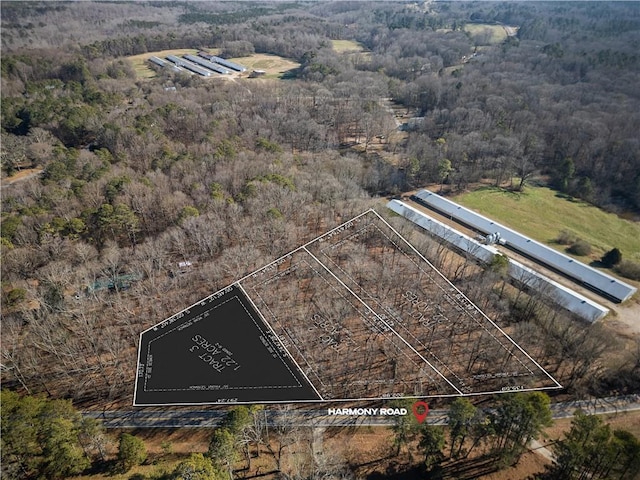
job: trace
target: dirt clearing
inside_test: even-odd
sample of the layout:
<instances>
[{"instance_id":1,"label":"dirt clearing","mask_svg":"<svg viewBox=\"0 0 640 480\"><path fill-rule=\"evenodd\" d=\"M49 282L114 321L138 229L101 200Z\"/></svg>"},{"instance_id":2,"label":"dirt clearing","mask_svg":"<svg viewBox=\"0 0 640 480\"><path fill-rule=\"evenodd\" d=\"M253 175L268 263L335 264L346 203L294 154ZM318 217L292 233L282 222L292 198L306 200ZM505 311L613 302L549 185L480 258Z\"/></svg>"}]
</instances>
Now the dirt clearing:
<instances>
[{"instance_id":1,"label":"dirt clearing","mask_svg":"<svg viewBox=\"0 0 640 480\"><path fill-rule=\"evenodd\" d=\"M12 184L36 176L44 170L40 168L32 168L30 169L25 169L21 170L13 175L2 179L2 182L4 186Z\"/></svg>"}]
</instances>

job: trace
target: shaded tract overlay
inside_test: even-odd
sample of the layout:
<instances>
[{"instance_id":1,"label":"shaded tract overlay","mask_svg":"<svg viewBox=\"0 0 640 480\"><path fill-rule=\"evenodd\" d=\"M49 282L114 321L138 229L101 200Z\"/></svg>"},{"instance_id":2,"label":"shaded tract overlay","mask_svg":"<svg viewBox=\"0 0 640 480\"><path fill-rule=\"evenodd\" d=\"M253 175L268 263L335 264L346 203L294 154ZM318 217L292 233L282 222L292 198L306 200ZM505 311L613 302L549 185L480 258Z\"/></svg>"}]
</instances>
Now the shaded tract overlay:
<instances>
[{"instance_id":1,"label":"shaded tract overlay","mask_svg":"<svg viewBox=\"0 0 640 480\"><path fill-rule=\"evenodd\" d=\"M326 267L340 284L370 311L369 317L377 324L381 335L393 334L403 340L459 394L473 394L521 390L561 388L559 384L506 334L443 276L386 222L374 212L370 212L347 223L341 228L306 245L305 250ZM414 395L420 387L415 384L413 389L402 389L403 383L395 383L393 394ZM439 393L424 388L421 397Z\"/></svg>"},{"instance_id":2,"label":"shaded tract overlay","mask_svg":"<svg viewBox=\"0 0 640 480\"><path fill-rule=\"evenodd\" d=\"M141 336L134 405L265 402L282 401L309 401L320 400L319 396L286 352L283 346L257 313L240 287L235 284L205 299L186 310L143 332Z\"/></svg>"}]
</instances>

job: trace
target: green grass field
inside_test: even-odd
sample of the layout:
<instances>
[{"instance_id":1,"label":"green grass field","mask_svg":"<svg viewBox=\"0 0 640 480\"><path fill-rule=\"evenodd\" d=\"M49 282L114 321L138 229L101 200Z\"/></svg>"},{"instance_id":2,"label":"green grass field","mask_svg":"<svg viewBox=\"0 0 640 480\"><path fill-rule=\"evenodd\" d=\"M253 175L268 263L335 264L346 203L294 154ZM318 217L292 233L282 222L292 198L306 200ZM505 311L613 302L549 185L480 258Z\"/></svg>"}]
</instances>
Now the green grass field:
<instances>
[{"instance_id":1,"label":"green grass field","mask_svg":"<svg viewBox=\"0 0 640 480\"><path fill-rule=\"evenodd\" d=\"M364 48L361 44L355 41L347 40L331 40L333 50L339 53L350 52L363 52Z\"/></svg>"},{"instance_id":2,"label":"green grass field","mask_svg":"<svg viewBox=\"0 0 640 480\"><path fill-rule=\"evenodd\" d=\"M504 28L500 25L478 24L468 24L464 26L465 31L470 33L472 37L477 37L482 38L486 33L487 43L492 44L498 44L502 42L507 38L507 34Z\"/></svg>"},{"instance_id":3,"label":"green grass field","mask_svg":"<svg viewBox=\"0 0 640 480\"><path fill-rule=\"evenodd\" d=\"M590 243L593 248L591 259L599 259L603 253L615 247L620 249L624 258L638 262L640 258L640 223L626 220L579 200L567 198L555 191L545 187L527 187L523 193L513 192L494 187L483 187L475 191L457 196L452 199L461 204L535 239L564 252L566 247L555 242L561 231L565 230Z\"/></svg>"},{"instance_id":4,"label":"green grass field","mask_svg":"<svg viewBox=\"0 0 640 480\"><path fill-rule=\"evenodd\" d=\"M271 79L281 78L287 72L299 67L299 63L290 60L276 55L266 54L261 54L257 53L250 56L231 59L233 61L245 66L250 70L258 69L267 71L265 76L259 78L273 78Z\"/></svg>"}]
</instances>

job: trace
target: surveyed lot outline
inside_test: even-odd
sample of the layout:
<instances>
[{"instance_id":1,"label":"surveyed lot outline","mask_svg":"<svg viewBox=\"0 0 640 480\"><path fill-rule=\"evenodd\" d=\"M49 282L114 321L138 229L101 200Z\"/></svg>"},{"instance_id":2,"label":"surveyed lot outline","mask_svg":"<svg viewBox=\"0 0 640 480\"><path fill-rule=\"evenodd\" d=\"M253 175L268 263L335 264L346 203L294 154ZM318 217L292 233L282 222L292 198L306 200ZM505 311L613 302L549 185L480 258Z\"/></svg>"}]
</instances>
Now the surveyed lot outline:
<instances>
[{"instance_id":1,"label":"surveyed lot outline","mask_svg":"<svg viewBox=\"0 0 640 480\"><path fill-rule=\"evenodd\" d=\"M432 265L402 235L373 210L368 210L278 259L141 333L134 405L309 402L402 398L429 398L562 388L560 384Z\"/></svg>"}]
</instances>

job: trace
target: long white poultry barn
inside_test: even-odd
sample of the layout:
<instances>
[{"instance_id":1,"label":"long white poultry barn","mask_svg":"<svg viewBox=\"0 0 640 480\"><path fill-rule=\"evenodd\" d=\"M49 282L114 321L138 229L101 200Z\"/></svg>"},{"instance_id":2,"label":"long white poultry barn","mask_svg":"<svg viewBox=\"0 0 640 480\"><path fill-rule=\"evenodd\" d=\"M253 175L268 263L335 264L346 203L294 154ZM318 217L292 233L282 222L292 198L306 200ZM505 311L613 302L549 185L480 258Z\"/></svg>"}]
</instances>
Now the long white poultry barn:
<instances>
[{"instance_id":1,"label":"long white poultry barn","mask_svg":"<svg viewBox=\"0 0 640 480\"><path fill-rule=\"evenodd\" d=\"M552 301L581 318L592 323L604 317L609 313L609 309L527 267L516 261L509 259L508 273L510 277L548 298ZM387 207L402 216L424 229L461 250L486 263L490 262L499 251L494 247L480 243L470 237L435 219L407 204L398 200L393 200L388 203Z\"/></svg>"},{"instance_id":2,"label":"long white poultry barn","mask_svg":"<svg viewBox=\"0 0 640 480\"><path fill-rule=\"evenodd\" d=\"M537 260L587 286L605 297L619 302L623 302L631 297L638 289L603 272L597 270L571 257L544 245L494 221L430 191L422 190L414 195L414 198L422 204L457 220L471 227L487 234L499 232L502 239L512 248L519 251L528 256Z\"/></svg>"}]
</instances>

